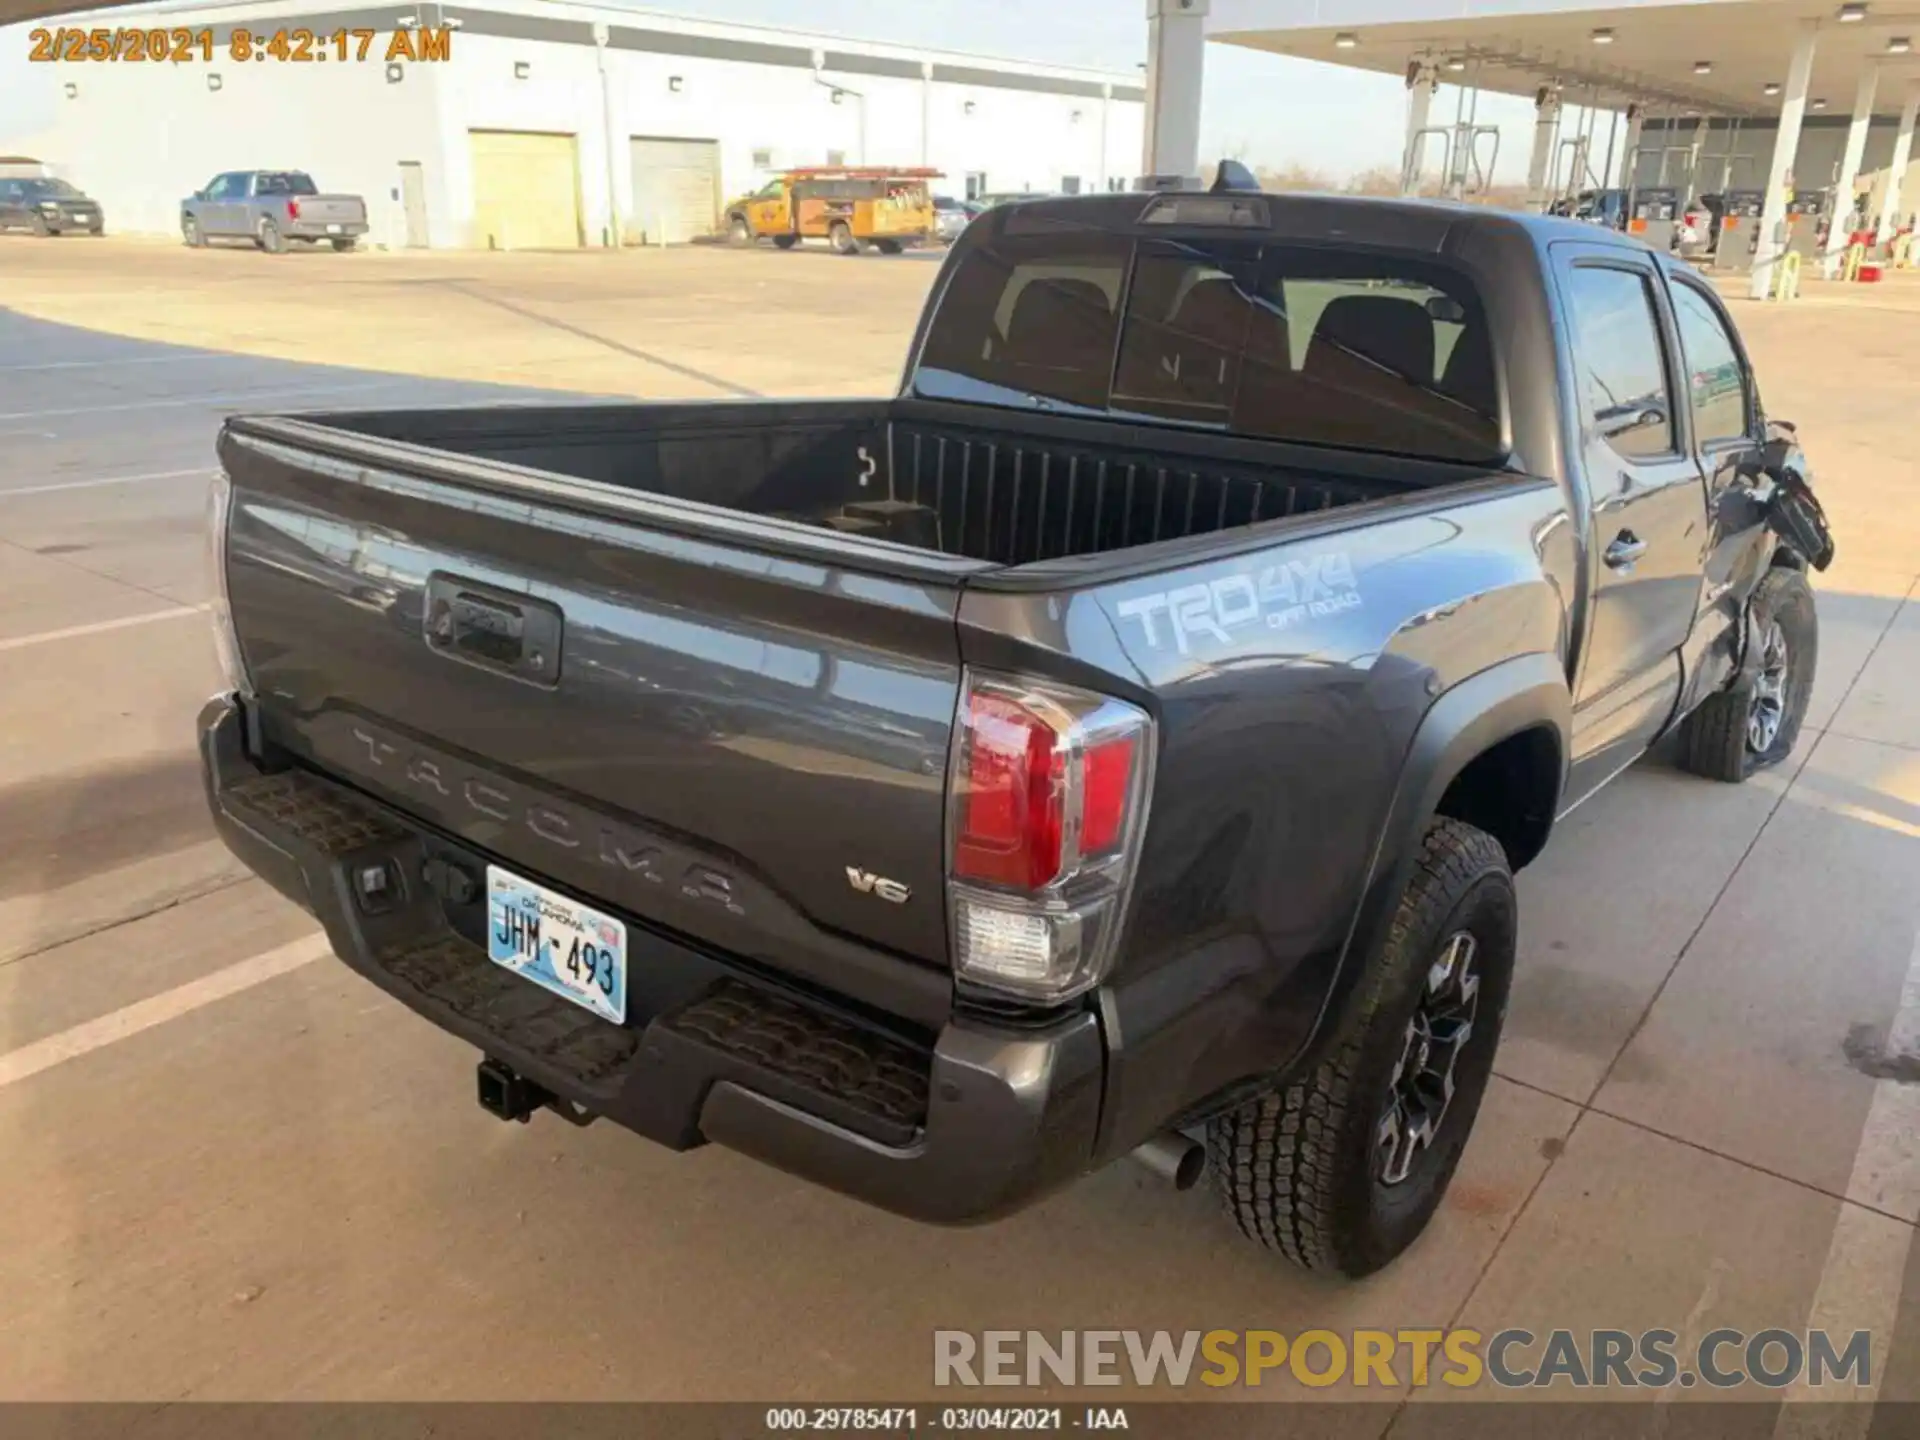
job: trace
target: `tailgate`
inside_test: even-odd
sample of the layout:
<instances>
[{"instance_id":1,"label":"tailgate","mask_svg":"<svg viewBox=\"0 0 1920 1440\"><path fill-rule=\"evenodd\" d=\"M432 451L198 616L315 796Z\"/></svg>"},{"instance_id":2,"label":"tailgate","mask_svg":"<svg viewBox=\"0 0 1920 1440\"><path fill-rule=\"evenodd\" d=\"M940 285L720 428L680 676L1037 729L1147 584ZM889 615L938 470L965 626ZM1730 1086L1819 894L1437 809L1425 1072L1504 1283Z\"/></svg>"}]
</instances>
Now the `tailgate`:
<instances>
[{"instance_id":1,"label":"tailgate","mask_svg":"<svg viewBox=\"0 0 1920 1440\"><path fill-rule=\"evenodd\" d=\"M858 961L863 942L935 965L947 964L943 803L949 738L960 681L954 578L856 573L743 543L706 508L651 502L690 519L672 529L635 517L649 502L591 505L609 488L536 475L522 490L495 465L476 483L470 463L405 447L394 469L356 463L229 429L220 450L234 490L227 559L234 623L270 738L322 770L371 792L528 875L740 955L817 974ZM568 509L540 497L573 493Z\"/></svg>"},{"instance_id":2,"label":"tailgate","mask_svg":"<svg viewBox=\"0 0 1920 1440\"><path fill-rule=\"evenodd\" d=\"M300 219L304 222L350 224L364 223L366 214L364 203L359 196L321 195L308 197L299 197Z\"/></svg>"}]
</instances>

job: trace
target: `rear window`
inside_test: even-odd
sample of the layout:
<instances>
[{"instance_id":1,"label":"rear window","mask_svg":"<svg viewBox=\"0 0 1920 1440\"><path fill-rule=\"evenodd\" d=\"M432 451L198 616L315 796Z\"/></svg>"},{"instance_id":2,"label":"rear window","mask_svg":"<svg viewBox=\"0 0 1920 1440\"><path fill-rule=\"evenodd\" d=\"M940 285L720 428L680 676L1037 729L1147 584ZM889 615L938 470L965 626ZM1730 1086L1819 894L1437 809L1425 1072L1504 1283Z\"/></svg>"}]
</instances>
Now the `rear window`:
<instances>
[{"instance_id":1,"label":"rear window","mask_svg":"<svg viewBox=\"0 0 1920 1440\"><path fill-rule=\"evenodd\" d=\"M256 193L260 195L279 195L310 196L318 193L314 183L308 175L297 172L263 174L258 177Z\"/></svg>"},{"instance_id":2,"label":"rear window","mask_svg":"<svg viewBox=\"0 0 1920 1440\"><path fill-rule=\"evenodd\" d=\"M1492 462L1502 451L1492 338L1477 293L1463 275L1426 257L1272 244L1236 239L1190 243L1089 234L1001 237L965 256L940 303L915 380L918 394L980 403L1065 408L1209 427L1253 437L1472 463Z\"/></svg>"}]
</instances>

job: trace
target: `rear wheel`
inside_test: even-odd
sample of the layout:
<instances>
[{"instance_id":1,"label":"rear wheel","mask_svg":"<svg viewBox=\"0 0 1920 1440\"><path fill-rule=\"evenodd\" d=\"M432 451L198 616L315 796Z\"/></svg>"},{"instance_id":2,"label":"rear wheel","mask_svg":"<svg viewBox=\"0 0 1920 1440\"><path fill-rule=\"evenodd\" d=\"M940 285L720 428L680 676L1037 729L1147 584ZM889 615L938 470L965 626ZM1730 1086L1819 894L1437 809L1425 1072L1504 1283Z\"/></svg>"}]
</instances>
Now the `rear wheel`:
<instances>
[{"instance_id":1,"label":"rear wheel","mask_svg":"<svg viewBox=\"0 0 1920 1440\"><path fill-rule=\"evenodd\" d=\"M835 221L829 229L829 242L835 252L842 255L853 255L858 253L859 246L849 226L843 221Z\"/></svg>"},{"instance_id":2,"label":"rear wheel","mask_svg":"<svg viewBox=\"0 0 1920 1440\"><path fill-rule=\"evenodd\" d=\"M736 245L750 244L754 238L752 229L745 216L736 214L730 217L728 229L729 242Z\"/></svg>"},{"instance_id":3,"label":"rear wheel","mask_svg":"<svg viewBox=\"0 0 1920 1440\"><path fill-rule=\"evenodd\" d=\"M1680 726L1681 764L1691 773L1736 784L1787 757L1796 742L1809 703L1817 666L1818 622L1813 593L1804 573L1777 567L1769 571L1752 598L1749 642L1756 650L1737 683L1703 702Z\"/></svg>"},{"instance_id":4,"label":"rear wheel","mask_svg":"<svg viewBox=\"0 0 1920 1440\"><path fill-rule=\"evenodd\" d=\"M280 254L286 250L286 241L275 222L270 218L263 218L259 225L258 238L259 247L269 253Z\"/></svg>"},{"instance_id":5,"label":"rear wheel","mask_svg":"<svg viewBox=\"0 0 1920 1440\"><path fill-rule=\"evenodd\" d=\"M1309 1269L1362 1277L1390 1263L1422 1233L1445 1194L1477 1115L1504 1019L1517 939L1517 900L1505 851L1491 835L1458 821L1443 818L1431 826L1388 930L1361 975L1349 1015L1309 1065L1279 1089L1209 1123L1209 1165L1227 1212L1244 1234Z\"/></svg>"},{"instance_id":6,"label":"rear wheel","mask_svg":"<svg viewBox=\"0 0 1920 1440\"><path fill-rule=\"evenodd\" d=\"M797 245L799 237L791 233L773 236L773 242L776 247L782 250L790 250Z\"/></svg>"}]
</instances>

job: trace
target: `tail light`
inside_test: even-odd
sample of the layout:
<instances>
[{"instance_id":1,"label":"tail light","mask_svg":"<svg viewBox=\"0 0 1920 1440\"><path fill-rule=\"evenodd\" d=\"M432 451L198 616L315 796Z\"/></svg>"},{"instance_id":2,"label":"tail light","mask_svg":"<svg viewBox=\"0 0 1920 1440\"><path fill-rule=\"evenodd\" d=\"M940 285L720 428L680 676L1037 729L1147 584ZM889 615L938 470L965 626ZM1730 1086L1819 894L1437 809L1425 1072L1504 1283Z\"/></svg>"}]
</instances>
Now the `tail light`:
<instances>
[{"instance_id":1,"label":"tail light","mask_svg":"<svg viewBox=\"0 0 1920 1440\"><path fill-rule=\"evenodd\" d=\"M300 208L299 201L295 198L290 197L287 202L287 212L288 218L297 220L300 215Z\"/></svg>"},{"instance_id":2,"label":"tail light","mask_svg":"<svg viewBox=\"0 0 1920 1440\"><path fill-rule=\"evenodd\" d=\"M223 469L215 472L208 499L208 557L214 583L214 598L211 608L216 653L228 691L250 695L251 689L233 622L227 575L227 542L232 498L231 481Z\"/></svg>"},{"instance_id":3,"label":"tail light","mask_svg":"<svg viewBox=\"0 0 1920 1440\"><path fill-rule=\"evenodd\" d=\"M1145 828L1157 736L1152 718L1130 704L1072 687L969 671L963 686L949 778L949 898L957 976L962 982L1031 1001L1057 1002L1100 983L1117 946Z\"/></svg>"}]
</instances>

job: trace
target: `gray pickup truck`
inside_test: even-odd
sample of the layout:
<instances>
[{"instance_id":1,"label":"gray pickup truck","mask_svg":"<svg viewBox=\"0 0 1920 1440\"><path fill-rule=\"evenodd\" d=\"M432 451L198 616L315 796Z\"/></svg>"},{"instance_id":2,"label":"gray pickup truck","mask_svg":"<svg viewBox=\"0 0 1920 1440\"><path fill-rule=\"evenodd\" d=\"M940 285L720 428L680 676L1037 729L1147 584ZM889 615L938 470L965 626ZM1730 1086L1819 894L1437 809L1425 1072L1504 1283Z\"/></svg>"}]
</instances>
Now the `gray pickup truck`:
<instances>
[{"instance_id":1,"label":"gray pickup truck","mask_svg":"<svg viewBox=\"0 0 1920 1440\"><path fill-rule=\"evenodd\" d=\"M212 240L246 240L269 253L283 253L290 242L331 245L336 251L352 250L369 228L364 200L356 195L321 194L310 176L300 171L237 171L217 175L207 186L181 202L181 228L184 244L198 249Z\"/></svg>"},{"instance_id":2,"label":"gray pickup truck","mask_svg":"<svg viewBox=\"0 0 1920 1440\"><path fill-rule=\"evenodd\" d=\"M1807 574L1832 552L1791 428L1768 421L1733 322L1699 277L1632 240L1574 222L1423 203L1253 194L1224 179L1210 191L1115 194L999 206L957 237L917 328L898 396L868 401L668 403L234 417L221 434L213 522L222 580L219 631L231 686L199 719L207 789L220 834L245 863L316 914L347 965L479 1051L479 1100L502 1119L605 1117L677 1150L712 1141L897 1212L941 1223L994 1218L1115 1159L1134 1155L1182 1186L1209 1172L1239 1229L1307 1266L1363 1276L1403 1251L1441 1202L1491 1074L1516 955L1515 871L1539 855L1557 821L1671 730L1691 771L1737 782L1793 747L1814 674L1818 626Z\"/></svg>"}]
</instances>

